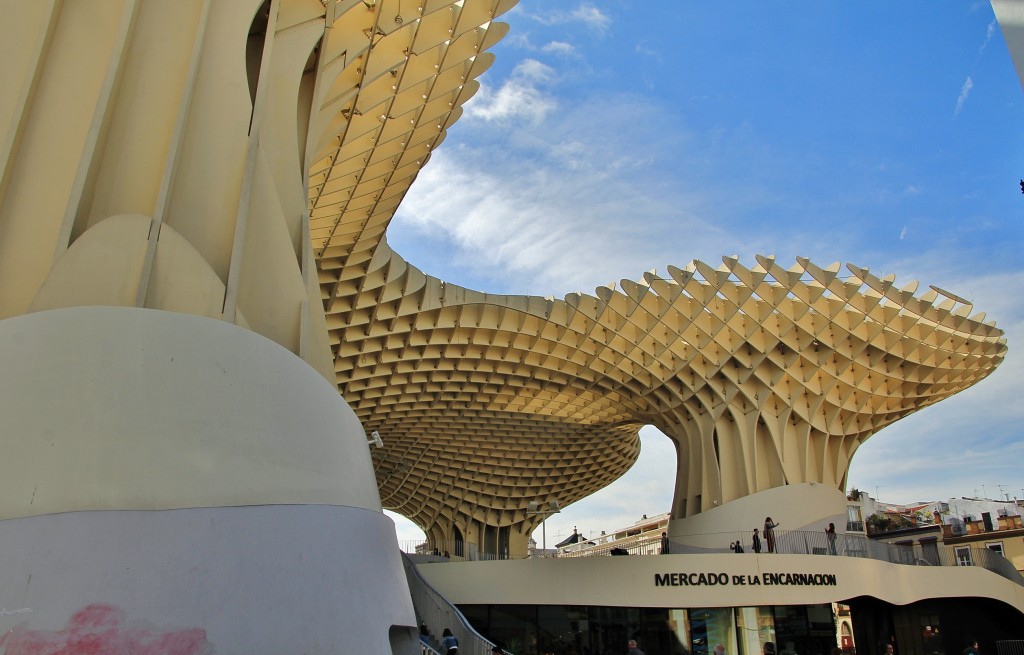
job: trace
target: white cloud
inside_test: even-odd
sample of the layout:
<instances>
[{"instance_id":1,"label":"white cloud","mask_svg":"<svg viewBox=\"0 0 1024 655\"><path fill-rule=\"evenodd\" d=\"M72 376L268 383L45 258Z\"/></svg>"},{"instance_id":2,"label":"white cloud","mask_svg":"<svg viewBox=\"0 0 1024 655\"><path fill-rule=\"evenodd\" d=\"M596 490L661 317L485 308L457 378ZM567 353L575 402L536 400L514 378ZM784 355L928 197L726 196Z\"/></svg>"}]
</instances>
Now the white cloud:
<instances>
[{"instance_id":1,"label":"white cloud","mask_svg":"<svg viewBox=\"0 0 1024 655\"><path fill-rule=\"evenodd\" d=\"M519 31L511 33L503 39L503 44L530 51L534 51L538 50L531 40L529 32L525 31Z\"/></svg>"},{"instance_id":2,"label":"white cloud","mask_svg":"<svg viewBox=\"0 0 1024 655\"><path fill-rule=\"evenodd\" d=\"M479 91L465 106L466 118L503 123L522 119L532 124L541 121L557 106L553 97L541 88L555 81L556 75L554 69L534 59L526 59L518 64L508 79L497 91L492 92L482 84Z\"/></svg>"},{"instance_id":3,"label":"white cloud","mask_svg":"<svg viewBox=\"0 0 1024 655\"><path fill-rule=\"evenodd\" d=\"M660 53L641 42L636 44L634 49L636 53L643 56L654 60L659 63L665 63Z\"/></svg>"},{"instance_id":4,"label":"white cloud","mask_svg":"<svg viewBox=\"0 0 1024 655\"><path fill-rule=\"evenodd\" d=\"M602 282L606 277L586 264L612 260L616 244L628 241L628 235L615 228L615 219L601 205L611 201L596 199L598 179L592 176L585 180L559 177L561 171L546 163L511 161L505 170L484 172L460 157L437 156L421 174L417 193L410 193L403 206L403 216L426 231L444 234L454 242L459 262L480 274L517 279L522 288L506 289L513 292L531 291L537 295L546 295L559 285L564 289L591 288L596 274Z\"/></svg>"},{"instance_id":5,"label":"white cloud","mask_svg":"<svg viewBox=\"0 0 1024 655\"><path fill-rule=\"evenodd\" d=\"M579 290L590 292L598 285L623 278L638 279L645 270L670 264L682 266L695 257L710 253L715 262L723 252L755 252L738 240L747 236L729 232L704 218L713 203L703 188L677 185L671 175L685 170L669 160L677 155L680 129L641 98L604 96L571 106L565 106L528 125L511 124L505 137L477 147L456 146L450 141L433 157L411 189L395 219L392 232L404 225L454 248L456 255L447 262L456 274L427 269L428 273L468 286L466 276L494 291L558 295ZM515 287L493 288L495 281ZM652 230L664 238L650 239Z\"/></svg>"},{"instance_id":6,"label":"white cloud","mask_svg":"<svg viewBox=\"0 0 1024 655\"><path fill-rule=\"evenodd\" d=\"M553 54L563 56L571 56L576 54L575 48L572 44L561 41L552 41L541 47L541 51L549 54Z\"/></svg>"},{"instance_id":7,"label":"white cloud","mask_svg":"<svg viewBox=\"0 0 1024 655\"><path fill-rule=\"evenodd\" d=\"M611 19L597 8L588 4L582 4L570 11L548 11L536 14L529 14L530 19L547 26L578 23L600 33L607 31L611 24Z\"/></svg>"},{"instance_id":8,"label":"white cloud","mask_svg":"<svg viewBox=\"0 0 1024 655\"><path fill-rule=\"evenodd\" d=\"M903 240L907 234L908 228L906 225L904 225L899 235L899 240Z\"/></svg>"},{"instance_id":9,"label":"white cloud","mask_svg":"<svg viewBox=\"0 0 1024 655\"><path fill-rule=\"evenodd\" d=\"M572 12L572 17L576 20L598 31L606 31L610 25L611 20L597 8L589 5L582 5Z\"/></svg>"},{"instance_id":10,"label":"white cloud","mask_svg":"<svg viewBox=\"0 0 1024 655\"><path fill-rule=\"evenodd\" d=\"M979 55L983 52L995 33L997 26L997 22L994 18L988 25L986 31L986 35L984 40L979 50Z\"/></svg>"},{"instance_id":11,"label":"white cloud","mask_svg":"<svg viewBox=\"0 0 1024 655\"><path fill-rule=\"evenodd\" d=\"M532 42L530 32L522 31L511 34L504 39L503 43L527 52L536 53L540 53L557 57L568 58L580 58L580 54L576 46L565 40L550 40L543 45L539 46Z\"/></svg>"},{"instance_id":12,"label":"white cloud","mask_svg":"<svg viewBox=\"0 0 1024 655\"><path fill-rule=\"evenodd\" d=\"M955 109L954 116L958 116L961 112L966 101L973 87L972 77L968 76L963 85L957 100Z\"/></svg>"}]
</instances>

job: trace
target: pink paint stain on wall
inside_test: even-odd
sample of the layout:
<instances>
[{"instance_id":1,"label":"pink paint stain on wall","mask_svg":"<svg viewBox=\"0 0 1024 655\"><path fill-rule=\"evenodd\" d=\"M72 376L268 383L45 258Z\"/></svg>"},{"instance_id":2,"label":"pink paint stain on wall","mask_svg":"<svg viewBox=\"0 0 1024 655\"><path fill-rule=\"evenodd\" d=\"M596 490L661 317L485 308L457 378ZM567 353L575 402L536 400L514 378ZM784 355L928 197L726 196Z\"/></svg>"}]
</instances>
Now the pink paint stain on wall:
<instances>
[{"instance_id":1,"label":"pink paint stain on wall","mask_svg":"<svg viewBox=\"0 0 1024 655\"><path fill-rule=\"evenodd\" d=\"M59 631L30 630L24 622L0 637L0 653L7 655L212 655L213 648L206 638L205 630L195 628L181 630L161 631L143 622L125 622L125 611L109 605L93 604L78 611L69 619L64 629Z\"/></svg>"}]
</instances>

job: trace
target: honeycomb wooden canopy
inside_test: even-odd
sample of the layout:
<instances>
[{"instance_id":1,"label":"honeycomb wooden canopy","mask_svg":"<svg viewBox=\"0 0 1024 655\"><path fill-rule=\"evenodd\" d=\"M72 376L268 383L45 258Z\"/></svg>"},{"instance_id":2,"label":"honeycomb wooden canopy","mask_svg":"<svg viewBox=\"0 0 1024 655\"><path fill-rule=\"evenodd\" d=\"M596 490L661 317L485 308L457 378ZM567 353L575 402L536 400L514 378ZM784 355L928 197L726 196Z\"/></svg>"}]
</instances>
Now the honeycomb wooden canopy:
<instances>
[{"instance_id":1,"label":"honeycomb wooden canopy","mask_svg":"<svg viewBox=\"0 0 1024 655\"><path fill-rule=\"evenodd\" d=\"M765 489L798 482L820 482L843 490L850 460L859 445L880 428L970 386L993 371L1007 351L1001 331L961 299L936 287L916 296L916 282L898 288L891 276L881 278L850 264L843 276L837 263L822 269L804 258L788 269L764 256L750 269L727 257L717 269L697 260L682 268L669 267L666 278L647 273L641 281L622 280L619 289L600 287L594 295L570 294L562 300L480 293L445 283L410 266L381 241L363 275L351 286L324 284L339 387L366 427L380 431L389 446L374 457L383 502L446 540L452 527L476 520L489 525L534 525L539 519L527 513L528 501L571 503L608 484L628 469L638 454L637 428L653 423L678 443L679 461L673 516L680 518Z\"/></svg>"}]
</instances>

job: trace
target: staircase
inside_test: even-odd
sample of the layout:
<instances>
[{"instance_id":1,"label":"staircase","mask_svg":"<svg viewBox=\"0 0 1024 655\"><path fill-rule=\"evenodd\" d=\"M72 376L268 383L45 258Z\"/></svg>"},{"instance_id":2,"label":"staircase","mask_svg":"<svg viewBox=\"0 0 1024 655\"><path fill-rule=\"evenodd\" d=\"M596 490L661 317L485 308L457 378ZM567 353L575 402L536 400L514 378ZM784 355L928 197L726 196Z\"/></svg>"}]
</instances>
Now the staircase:
<instances>
[{"instance_id":1,"label":"staircase","mask_svg":"<svg viewBox=\"0 0 1024 655\"><path fill-rule=\"evenodd\" d=\"M439 641L439 636L445 628L449 628L459 641L459 655L491 655L494 644L486 639L473 628L459 610L431 586L420 574L415 565L406 554L402 552L402 559L414 607L419 623L427 625L433 638L432 646L423 646L423 653L433 655L438 652L433 646Z\"/></svg>"}]
</instances>

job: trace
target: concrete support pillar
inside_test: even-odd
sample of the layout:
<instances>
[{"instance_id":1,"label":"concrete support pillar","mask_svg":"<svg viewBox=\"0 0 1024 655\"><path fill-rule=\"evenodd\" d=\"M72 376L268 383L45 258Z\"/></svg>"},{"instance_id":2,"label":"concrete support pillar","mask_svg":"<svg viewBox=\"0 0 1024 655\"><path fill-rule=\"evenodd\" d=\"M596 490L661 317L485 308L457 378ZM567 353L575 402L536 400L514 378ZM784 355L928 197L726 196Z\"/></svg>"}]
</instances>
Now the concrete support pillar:
<instances>
[{"instance_id":1,"label":"concrete support pillar","mask_svg":"<svg viewBox=\"0 0 1024 655\"><path fill-rule=\"evenodd\" d=\"M354 414L329 383L299 357L266 338L225 322L182 314L134 308L86 307L40 312L0 321L0 424L5 451L0 460L0 638L0 652L17 653L29 643L69 643L69 653L83 652L88 639L100 639L108 653L125 644L164 644L153 653L336 653L351 650L355 637L365 653L412 652L416 623L391 522L381 511L365 436Z\"/></svg>"}]
</instances>

